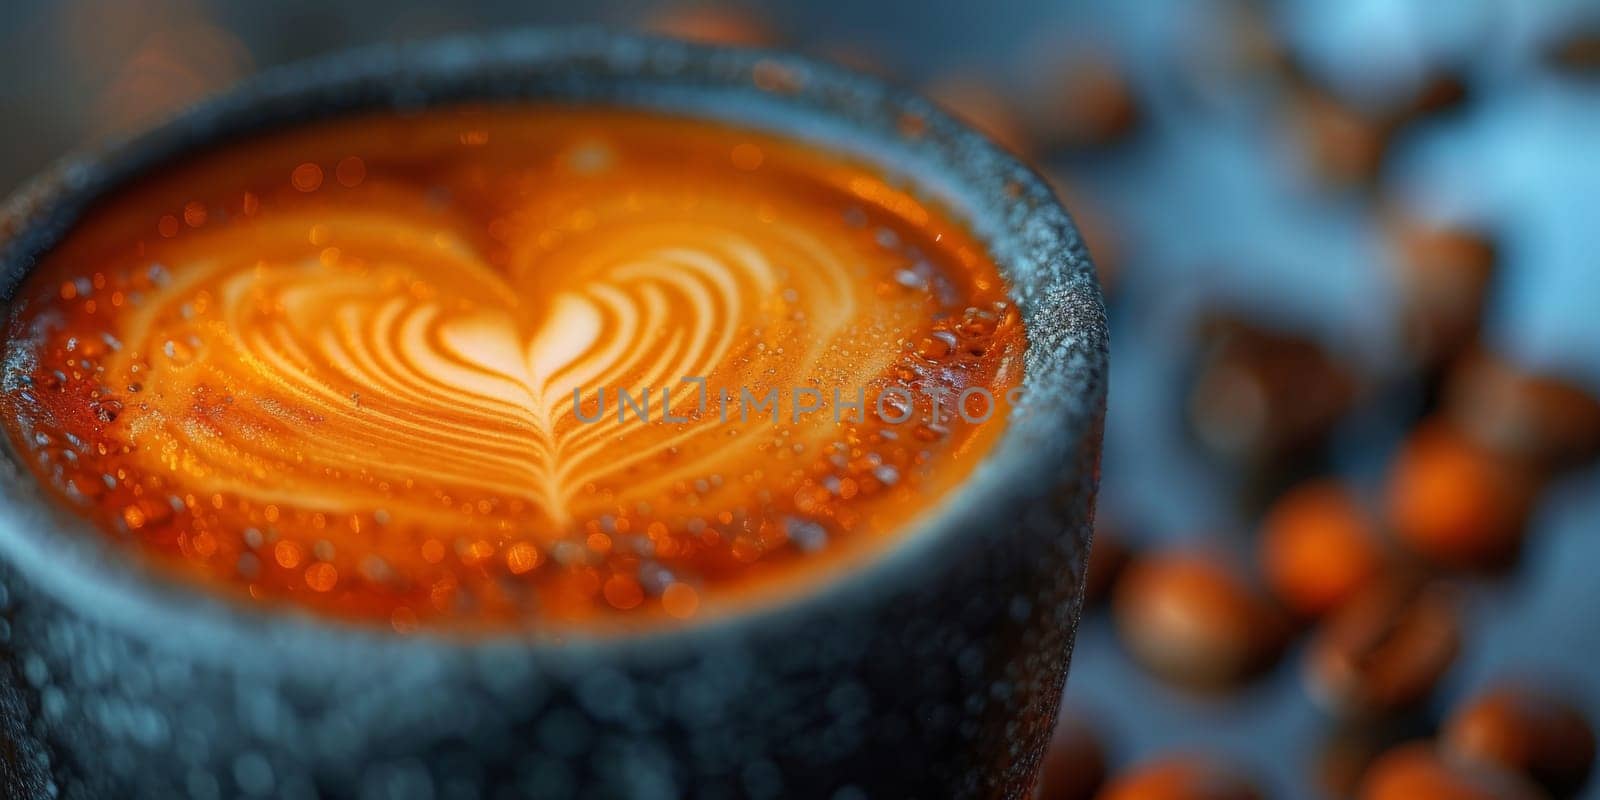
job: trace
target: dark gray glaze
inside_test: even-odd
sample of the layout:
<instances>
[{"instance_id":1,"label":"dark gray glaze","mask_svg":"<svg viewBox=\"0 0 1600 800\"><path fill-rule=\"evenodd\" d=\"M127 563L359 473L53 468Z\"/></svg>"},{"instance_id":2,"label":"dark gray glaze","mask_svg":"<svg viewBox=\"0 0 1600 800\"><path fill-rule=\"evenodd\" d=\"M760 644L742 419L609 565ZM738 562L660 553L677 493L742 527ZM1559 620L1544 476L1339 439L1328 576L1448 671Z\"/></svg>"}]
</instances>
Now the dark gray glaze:
<instances>
[{"instance_id":1,"label":"dark gray glaze","mask_svg":"<svg viewBox=\"0 0 1600 800\"><path fill-rule=\"evenodd\" d=\"M1052 725L1070 656L1091 532L1107 377L1107 335L1102 301L1082 239L1037 175L923 99L865 77L786 54L715 48L587 30L517 32L355 52L267 73L135 140L57 166L15 196L0 214L4 297L96 198L174 158L252 132L363 109L413 109L452 101L552 99L623 104L739 121L860 155L962 216L998 258L1031 337L1025 358L1026 413L1015 415L1004 439L959 492L929 501L931 513L889 552L800 599L683 629L631 636L512 636L466 641L340 625L288 612L262 613L154 578L45 498L14 452L0 460L0 772L11 796L87 798L341 797L448 798L507 797L1019 797L1029 789Z\"/></svg>"}]
</instances>

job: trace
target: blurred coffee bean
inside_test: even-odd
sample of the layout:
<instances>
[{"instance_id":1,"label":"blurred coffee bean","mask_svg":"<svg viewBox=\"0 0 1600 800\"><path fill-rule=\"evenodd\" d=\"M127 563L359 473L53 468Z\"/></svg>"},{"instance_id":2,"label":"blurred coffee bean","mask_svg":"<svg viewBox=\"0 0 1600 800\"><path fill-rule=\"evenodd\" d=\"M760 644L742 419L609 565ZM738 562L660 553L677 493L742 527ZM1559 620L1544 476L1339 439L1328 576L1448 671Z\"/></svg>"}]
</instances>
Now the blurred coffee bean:
<instances>
[{"instance_id":1,"label":"blurred coffee bean","mask_svg":"<svg viewBox=\"0 0 1600 800\"><path fill-rule=\"evenodd\" d=\"M1107 774L1107 760L1104 747L1099 737L1086 720L1072 713L1066 713L1060 720L1044 757L1035 796L1036 800L1091 800L1104 782Z\"/></svg>"},{"instance_id":2,"label":"blurred coffee bean","mask_svg":"<svg viewBox=\"0 0 1600 800\"><path fill-rule=\"evenodd\" d=\"M1407 98L1398 115L1403 124L1430 116L1456 111L1470 100L1470 90L1463 78L1451 72L1438 72L1427 77L1417 85L1417 90Z\"/></svg>"},{"instance_id":3,"label":"blurred coffee bean","mask_svg":"<svg viewBox=\"0 0 1600 800\"><path fill-rule=\"evenodd\" d=\"M1259 545L1259 561L1269 589L1288 608L1302 617L1317 617L1345 602L1383 568L1384 556L1372 518L1351 491L1335 481L1325 480L1303 484L1284 495L1268 512L1263 523Z\"/></svg>"},{"instance_id":4,"label":"blurred coffee bean","mask_svg":"<svg viewBox=\"0 0 1600 800\"><path fill-rule=\"evenodd\" d=\"M1320 791L1319 796L1330 798L1354 798L1358 796L1364 778L1377 759L1401 743L1432 735L1431 723L1414 716L1406 719L1380 721L1364 720L1336 726L1318 746L1313 763L1312 786Z\"/></svg>"},{"instance_id":5,"label":"blurred coffee bean","mask_svg":"<svg viewBox=\"0 0 1600 800\"><path fill-rule=\"evenodd\" d=\"M1092 606L1105 599L1129 560L1129 550L1123 536L1114 525L1099 520L1096 524L1095 536L1086 570L1084 606Z\"/></svg>"},{"instance_id":6,"label":"blurred coffee bean","mask_svg":"<svg viewBox=\"0 0 1600 800\"><path fill-rule=\"evenodd\" d=\"M1106 146L1124 138L1137 128L1141 115L1138 99L1122 67L1107 55L1077 49L1070 60L1042 68L1054 77L1040 95L1027 105L1034 139L1047 149L1078 149Z\"/></svg>"},{"instance_id":7,"label":"blurred coffee bean","mask_svg":"<svg viewBox=\"0 0 1600 800\"><path fill-rule=\"evenodd\" d=\"M1416 365L1431 371L1464 352L1477 341L1496 269L1498 248L1484 233L1466 228L1432 224L1395 213L1385 225L1398 273L1404 347Z\"/></svg>"},{"instance_id":8,"label":"blurred coffee bean","mask_svg":"<svg viewBox=\"0 0 1600 800\"><path fill-rule=\"evenodd\" d=\"M1292 64L1291 53L1271 14L1272 7L1254 0L1222 0L1208 4L1206 22L1178 36L1175 69L1170 77L1183 92L1182 97L1203 112L1225 111L1236 106L1240 99L1254 100L1267 91L1281 88Z\"/></svg>"},{"instance_id":9,"label":"blurred coffee bean","mask_svg":"<svg viewBox=\"0 0 1600 800\"><path fill-rule=\"evenodd\" d=\"M209 18L201 7L184 10L154 8L150 3L115 4L95 3L80 4L77 10L95 30L105 32L109 24L126 26L118 34L136 36L137 47L116 57L119 62L91 101L93 128L100 135L121 136L148 126L211 93L220 90L254 70L251 53L232 30ZM69 41L84 59L105 58L108 54L84 52L104 49L103 37L96 35L81 41ZM333 47L341 40L336 33L325 44Z\"/></svg>"},{"instance_id":10,"label":"blurred coffee bean","mask_svg":"<svg viewBox=\"0 0 1600 800\"><path fill-rule=\"evenodd\" d=\"M1323 447L1333 429L1354 404L1358 385L1353 373L1316 342L1308 338L1273 330L1236 317L1218 316L1201 323L1198 332L1200 351L1187 403L1189 424L1202 445L1223 458L1256 466L1272 466L1286 460L1303 457Z\"/></svg>"},{"instance_id":11,"label":"blurred coffee bean","mask_svg":"<svg viewBox=\"0 0 1600 800\"><path fill-rule=\"evenodd\" d=\"M960 73L947 75L932 82L924 88L924 93L952 114L973 126L1016 155L1031 159L1036 149L1023 114L1011 97L998 87L970 74Z\"/></svg>"},{"instance_id":12,"label":"blurred coffee bean","mask_svg":"<svg viewBox=\"0 0 1600 800\"><path fill-rule=\"evenodd\" d=\"M1322 796L1341 799L1354 797L1359 790L1363 778L1370 767L1380 753L1372 748L1372 743L1360 737L1339 736L1321 745L1317 752L1313 769L1312 783Z\"/></svg>"},{"instance_id":13,"label":"blurred coffee bean","mask_svg":"<svg viewBox=\"0 0 1600 800\"><path fill-rule=\"evenodd\" d=\"M1429 743L1418 742L1400 746L1383 755L1369 770L1363 781L1360 797L1364 800L1540 800L1543 796L1540 791L1516 775L1477 765L1460 763L1441 757Z\"/></svg>"},{"instance_id":14,"label":"blurred coffee bean","mask_svg":"<svg viewBox=\"0 0 1600 800\"><path fill-rule=\"evenodd\" d=\"M688 4L670 7L645 21L644 28L649 32L697 42L747 47L773 47L781 44L781 38L771 24L752 10L722 5L700 4Z\"/></svg>"},{"instance_id":15,"label":"blurred coffee bean","mask_svg":"<svg viewBox=\"0 0 1600 800\"><path fill-rule=\"evenodd\" d=\"M1372 185L1380 173L1394 127L1388 120L1359 108L1322 89L1306 84L1293 88L1283 108L1297 134L1303 156L1316 177L1336 187Z\"/></svg>"},{"instance_id":16,"label":"blurred coffee bean","mask_svg":"<svg viewBox=\"0 0 1600 800\"><path fill-rule=\"evenodd\" d=\"M1386 498L1388 523L1407 548L1440 565L1458 569L1491 570L1508 568L1516 559L1538 488L1535 475L1465 437L1458 429L1444 422L1428 421L1417 428L1402 445L1390 467Z\"/></svg>"},{"instance_id":17,"label":"blurred coffee bean","mask_svg":"<svg viewBox=\"0 0 1600 800\"><path fill-rule=\"evenodd\" d=\"M1098 796L1099 800L1261 800L1264 796L1249 779L1227 764L1197 756L1167 756L1144 763L1117 776Z\"/></svg>"},{"instance_id":18,"label":"blurred coffee bean","mask_svg":"<svg viewBox=\"0 0 1600 800\"><path fill-rule=\"evenodd\" d=\"M1222 4L1217 13L1223 24L1224 31L1219 40L1226 46L1233 74L1256 75L1282 80L1296 70L1290 46L1278 29L1271 5L1251 0L1232 0Z\"/></svg>"},{"instance_id":19,"label":"blurred coffee bean","mask_svg":"<svg viewBox=\"0 0 1600 800\"><path fill-rule=\"evenodd\" d=\"M1236 683L1266 667L1280 652L1287 628L1278 610L1232 569L1206 554L1168 551L1134 559L1116 585L1113 610L1119 635L1136 659L1157 674L1176 683L1201 688L1216 688Z\"/></svg>"},{"instance_id":20,"label":"blurred coffee bean","mask_svg":"<svg viewBox=\"0 0 1600 800\"><path fill-rule=\"evenodd\" d=\"M1493 451L1521 461L1540 471L1556 471L1584 465L1600 456L1600 399L1583 387L1558 377L1531 373L1490 355L1479 355L1461 366L1451 377L1444 400L1450 420L1474 440Z\"/></svg>"},{"instance_id":21,"label":"blurred coffee bean","mask_svg":"<svg viewBox=\"0 0 1600 800\"><path fill-rule=\"evenodd\" d=\"M1372 186L1381 173L1391 143L1413 122L1462 108L1469 99L1469 86L1455 71L1439 68L1412 84L1391 87L1384 100L1358 103L1331 90L1290 53L1284 57L1281 72L1289 89L1281 105L1292 130L1298 134L1301 150L1313 174L1334 187Z\"/></svg>"},{"instance_id":22,"label":"blurred coffee bean","mask_svg":"<svg viewBox=\"0 0 1600 800\"><path fill-rule=\"evenodd\" d=\"M1402 577L1373 583L1327 617L1315 631L1307 649L1304 672L1308 693L1334 716L1367 717L1393 713L1413 707L1431 694L1459 652L1462 630L1453 598L1443 588Z\"/></svg>"},{"instance_id":23,"label":"blurred coffee bean","mask_svg":"<svg viewBox=\"0 0 1600 800\"><path fill-rule=\"evenodd\" d=\"M1600 31L1591 26L1575 30L1551 44L1546 50L1545 61L1555 69L1571 75L1588 78L1600 75Z\"/></svg>"},{"instance_id":24,"label":"blurred coffee bean","mask_svg":"<svg viewBox=\"0 0 1600 800\"><path fill-rule=\"evenodd\" d=\"M1575 797L1587 781L1596 757L1596 737L1587 719L1574 703L1549 691L1526 685L1507 684L1489 689L1456 710L1441 732L1441 749L1457 759L1490 765L1526 775L1556 798Z\"/></svg>"}]
</instances>

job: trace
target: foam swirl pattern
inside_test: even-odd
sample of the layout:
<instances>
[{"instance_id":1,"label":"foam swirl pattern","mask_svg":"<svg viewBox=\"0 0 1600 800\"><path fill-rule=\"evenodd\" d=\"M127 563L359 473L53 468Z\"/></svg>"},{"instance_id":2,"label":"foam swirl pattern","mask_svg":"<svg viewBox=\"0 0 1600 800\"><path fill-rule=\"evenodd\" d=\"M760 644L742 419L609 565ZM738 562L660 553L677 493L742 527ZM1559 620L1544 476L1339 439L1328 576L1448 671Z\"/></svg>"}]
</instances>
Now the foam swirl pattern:
<instances>
[{"instance_id":1,"label":"foam swirl pattern","mask_svg":"<svg viewBox=\"0 0 1600 800\"><path fill-rule=\"evenodd\" d=\"M130 320L111 368L133 353L154 353L163 398L189 400L213 386L230 386L236 405L226 415L193 415L178 409L129 422L130 437L164 444L139 451L193 464L195 488L270 503L306 503L347 512L379 506L426 516L442 510L427 500L435 491L520 498L552 522L569 523L586 485L601 484L657 452L711 433L721 417L703 386L739 387L740 363L763 362L771 386L799 385L823 369L854 386L870 381L896 353L859 353L847 363L823 364L843 333L873 323L857 317L860 299L839 255L800 231L773 230L759 243L736 231L661 224L603 234L607 245L571 264L530 259L529 272L567 276L543 298L519 292L447 233L408 230L403 219L338 218L330 223L290 216L255 234L287 239L322 224L323 238L360 265L326 264L315 256L282 262L213 260L171 265L183 279L149 299ZM616 414L618 389L640 396L650 386L655 403L671 396L673 408ZM770 338L803 351L761 359L748 332L764 324ZM727 444L673 469L683 475L709 471L732 457ZM666 432L656 424L668 412L685 422ZM447 291L428 280L441 270L451 278ZM227 243L200 242L206 252L231 250ZM574 393L588 401L582 417L573 411ZM408 480L427 489L396 492L393 487ZM199 313L192 301L202 291L211 299ZM595 397L612 397L601 415Z\"/></svg>"}]
</instances>

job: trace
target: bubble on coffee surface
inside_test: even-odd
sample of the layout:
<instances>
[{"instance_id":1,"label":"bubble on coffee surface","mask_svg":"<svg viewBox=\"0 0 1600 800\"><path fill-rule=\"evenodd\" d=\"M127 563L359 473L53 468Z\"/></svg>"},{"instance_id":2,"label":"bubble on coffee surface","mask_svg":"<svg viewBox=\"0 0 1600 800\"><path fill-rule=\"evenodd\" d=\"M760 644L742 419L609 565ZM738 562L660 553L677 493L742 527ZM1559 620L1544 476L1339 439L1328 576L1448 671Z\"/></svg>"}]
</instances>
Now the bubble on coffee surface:
<instances>
[{"instance_id":1,"label":"bubble on coffee surface","mask_svg":"<svg viewBox=\"0 0 1600 800\"><path fill-rule=\"evenodd\" d=\"M9 323L4 393L11 439L42 483L116 540L167 571L248 601L388 625L396 630L506 628L699 618L808 585L881 549L964 478L1004 426L1004 394L1019 382L1023 332L993 262L953 218L860 164L774 135L638 112L560 107L436 110L403 119L379 115L310 125L203 152L113 196L88 215L23 285Z\"/></svg>"}]
</instances>

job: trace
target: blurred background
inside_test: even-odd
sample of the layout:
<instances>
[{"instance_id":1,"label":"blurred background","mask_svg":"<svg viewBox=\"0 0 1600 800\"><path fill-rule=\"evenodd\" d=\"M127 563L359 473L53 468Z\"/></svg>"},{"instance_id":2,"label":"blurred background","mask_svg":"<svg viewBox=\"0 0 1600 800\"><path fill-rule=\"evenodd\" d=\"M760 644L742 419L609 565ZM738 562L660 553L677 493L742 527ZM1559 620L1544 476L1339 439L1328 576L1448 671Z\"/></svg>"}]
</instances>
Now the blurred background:
<instances>
[{"instance_id":1,"label":"blurred background","mask_svg":"<svg viewBox=\"0 0 1600 800\"><path fill-rule=\"evenodd\" d=\"M351 46L521 25L597 23L730 43L788 48L877 73L932 95L1034 164L1052 180L1086 234L1111 299L1114 367L1099 531L1086 613L1042 793L1051 798L1516 798L1600 796L1589 776L1600 709L1600 401L1600 6L1579 0L1359 0L1273 3L1226 0L943 2L708 4L286 0L7 0L0 14L0 184L8 190L64 152L133 131L264 67Z\"/></svg>"}]
</instances>

